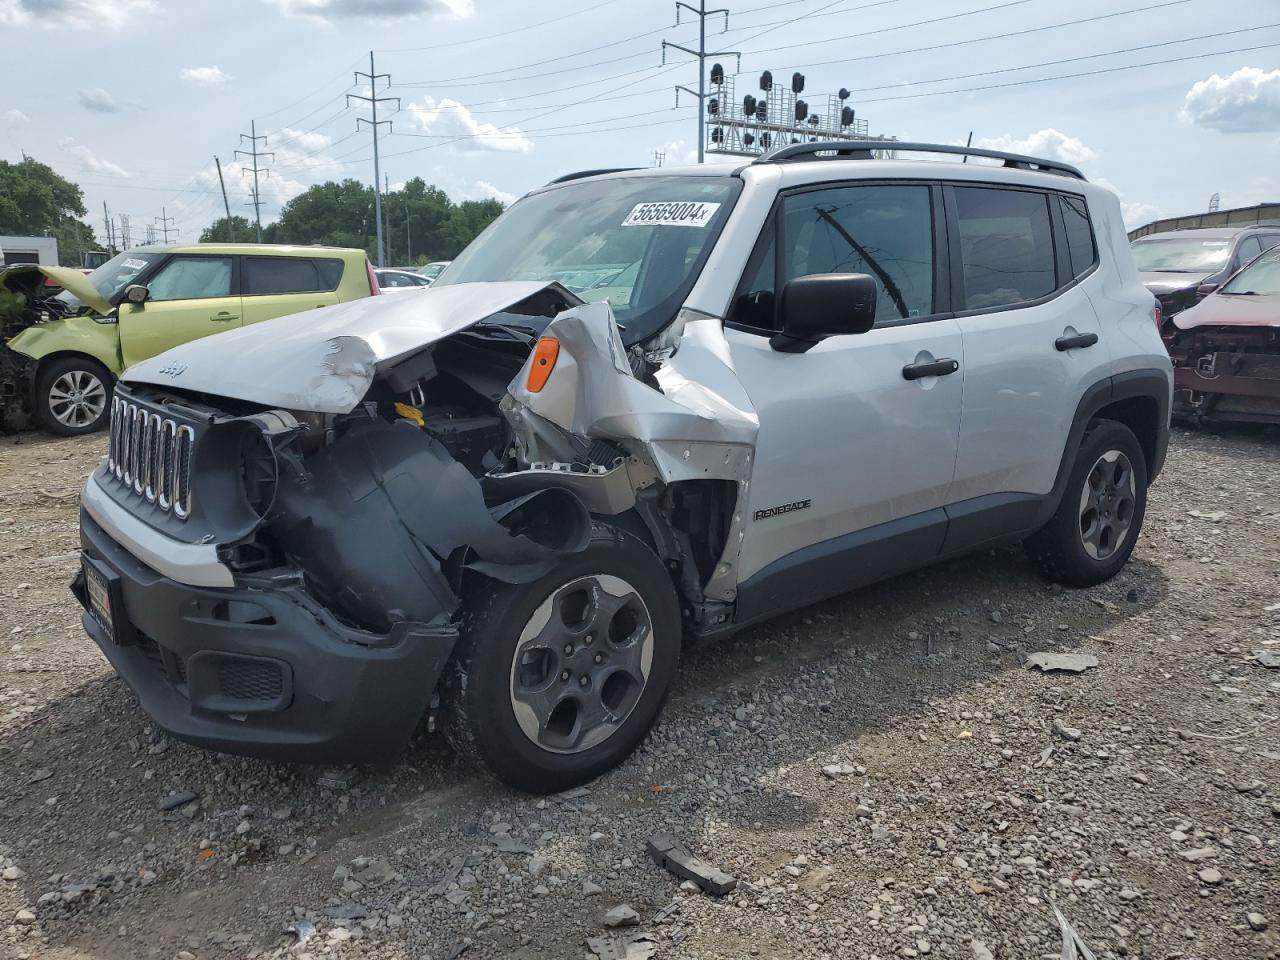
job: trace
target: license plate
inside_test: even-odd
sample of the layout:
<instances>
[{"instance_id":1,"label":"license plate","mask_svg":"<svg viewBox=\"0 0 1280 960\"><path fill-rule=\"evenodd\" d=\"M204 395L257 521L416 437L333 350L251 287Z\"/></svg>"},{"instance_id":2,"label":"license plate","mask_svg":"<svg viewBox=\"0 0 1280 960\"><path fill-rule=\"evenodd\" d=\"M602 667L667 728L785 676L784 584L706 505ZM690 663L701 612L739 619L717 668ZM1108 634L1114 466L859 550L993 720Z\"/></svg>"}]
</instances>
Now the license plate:
<instances>
[{"instance_id":1,"label":"license plate","mask_svg":"<svg viewBox=\"0 0 1280 960\"><path fill-rule=\"evenodd\" d=\"M85 558L82 561L90 613L105 631L113 642L118 642L114 625L111 584L89 559Z\"/></svg>"}]
</instances>

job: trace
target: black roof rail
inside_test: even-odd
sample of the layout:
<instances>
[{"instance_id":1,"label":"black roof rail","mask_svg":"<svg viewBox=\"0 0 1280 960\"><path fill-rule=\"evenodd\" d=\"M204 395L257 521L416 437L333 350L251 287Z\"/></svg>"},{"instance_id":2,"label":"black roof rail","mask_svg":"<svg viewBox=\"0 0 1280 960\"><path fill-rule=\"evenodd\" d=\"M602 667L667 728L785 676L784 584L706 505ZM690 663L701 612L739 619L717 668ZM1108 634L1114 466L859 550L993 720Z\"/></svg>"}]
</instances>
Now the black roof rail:
<instances>
[{"instance_id":1,"label":"black roof rail","mask_svg":"<svg viewBox=\"0 0 1280 960\"><path fill-rule=\"evenodd\" d=\"M578 179L601 175L633 171L641 168L635 167L630 168L605 168L580 171L563 175L548 182L546 186L562 183Z\"/></svg>"},{"instance_id":2,"label":"black roof rail","mask_svg":"<svg viewBox=\"0 0 1280 960\"><path fill-rule=\"evenodd\" d=\"M951 154L1002 160L1004 167L1051 173L1086 180L1082 172L1072 165L1057 161L998 151L964 146L879 140L833 141L794 144L778 147L756 159L752 163L772 163L798 160L843 159L872 159L875 151Z\"/></svg>"}]
</instances>

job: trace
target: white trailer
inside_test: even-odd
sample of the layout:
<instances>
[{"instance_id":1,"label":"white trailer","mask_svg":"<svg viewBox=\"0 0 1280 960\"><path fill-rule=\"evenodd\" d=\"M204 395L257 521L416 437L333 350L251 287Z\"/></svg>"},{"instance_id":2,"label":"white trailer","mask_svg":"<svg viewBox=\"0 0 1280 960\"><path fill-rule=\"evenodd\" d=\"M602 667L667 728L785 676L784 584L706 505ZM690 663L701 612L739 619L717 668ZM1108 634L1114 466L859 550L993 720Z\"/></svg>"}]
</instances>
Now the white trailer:
<instances>
[{"instance_id":1,"label":"white trailer","mask_svg":"<svg viewBox=\"0 0 1280 960\"><path fill-rule=\"evenodd\" d=\"M9 266L25 263L55 266L59 264L57 241L52 237L18 236L0 236L0 266Z\"/></svg>"}]
</instances>

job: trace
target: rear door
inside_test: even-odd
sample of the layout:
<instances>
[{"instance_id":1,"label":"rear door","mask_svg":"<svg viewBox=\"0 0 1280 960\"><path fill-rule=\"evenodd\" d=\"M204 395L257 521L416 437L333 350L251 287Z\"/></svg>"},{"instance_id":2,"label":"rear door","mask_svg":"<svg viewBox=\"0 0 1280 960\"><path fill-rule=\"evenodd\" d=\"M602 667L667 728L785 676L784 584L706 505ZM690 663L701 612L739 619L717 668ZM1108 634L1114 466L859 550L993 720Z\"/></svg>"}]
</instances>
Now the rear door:
<instances>
[{"instance_id":1,"label":"rear door","mask_svg":"<svg viewBox=\"0 0 1280 960\"><path fill-rule=\"evenodd\" d=\"M945 523L942 510L954 470L961 411L962 378L954 373L908 379L907 368L937 360L961 361L961 336L955 320L942 311L939 257L944 255L941 189L919 181L808 188L782 197L746 272L725 330L735 369L755 408L760 422L739 575L744 615L798 605L899 571L937 555ZM831 336L804 353L778 352L768 342L778 323L776 304L788 279L821 273L867 273L876 278L879 292L875 327L867 333Z\"/></svg>"},{"instance_id":2,"label":"rear door","mask_svg":"<svg viewBox=\"0 0 1280 960\"><path fill-rule=\"evenodd\" d=\"M254 323L280 316L301 312L339 302L337 289L342 277L343 261L334 258L289 256L248 256L241 257L244 324Z\"/></svg>"},{"instance_id":3,"label":"rear door","mask_svg":"<svg viewBox=\"0 0 1280 960\"><path fill-rule=\"evenodd\" d=\"M961 549L1022 527L1054 484L1077 406L1086 388L1110 375L1110 350L1087 292L1097 277L1097 251L1085 199L1079 195L1000 185L960 184L946 187L951 253L953 303L964 342L964 411L949 513L953 518L982 517L984 522L952 524L946 550Z\"/></svg>"},{"instance_id":4,"label":"rear door","mask_svg":"<svg viewBox=\"0 0 1280 960\"><path fill-rule=\"evenodd\" d=\"M149 299L142 305L121 303L118 311L122 358L126 367L175 346L239 326L241 322L241 298L238 293L234 257L197 254L178 254L171 257L147 280Z\"/></svg>"}]
</instances>

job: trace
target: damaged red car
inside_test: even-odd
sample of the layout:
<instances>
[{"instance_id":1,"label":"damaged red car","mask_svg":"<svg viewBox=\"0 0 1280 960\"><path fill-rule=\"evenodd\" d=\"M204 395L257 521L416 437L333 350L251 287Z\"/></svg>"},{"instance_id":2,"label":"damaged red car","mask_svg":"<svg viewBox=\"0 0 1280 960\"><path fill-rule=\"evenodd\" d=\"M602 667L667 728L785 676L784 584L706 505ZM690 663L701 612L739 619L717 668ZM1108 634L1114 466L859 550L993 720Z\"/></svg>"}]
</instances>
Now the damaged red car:
<instances>
[{"instance_id":1,"label":"damaged red car","mask_svg":"<svg viewBox=\"0 0 1280 960\"><path fill-rule=\"evenodd\" d=\"M1226 421L1280 424L1280 249L1274 249L1251 261L1216 292L1167 322L1163 335L1174 365L1175 387L1173 415L1198 421Z\"/></svg>"}]
</instances>

